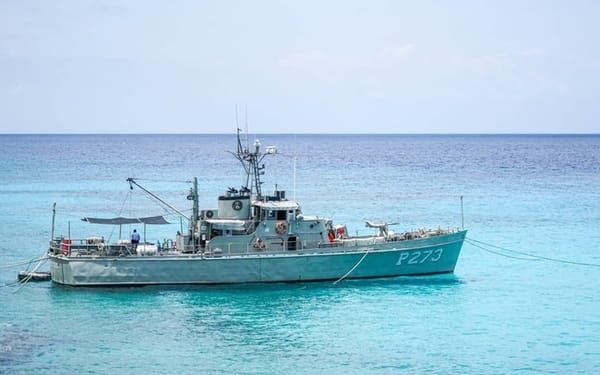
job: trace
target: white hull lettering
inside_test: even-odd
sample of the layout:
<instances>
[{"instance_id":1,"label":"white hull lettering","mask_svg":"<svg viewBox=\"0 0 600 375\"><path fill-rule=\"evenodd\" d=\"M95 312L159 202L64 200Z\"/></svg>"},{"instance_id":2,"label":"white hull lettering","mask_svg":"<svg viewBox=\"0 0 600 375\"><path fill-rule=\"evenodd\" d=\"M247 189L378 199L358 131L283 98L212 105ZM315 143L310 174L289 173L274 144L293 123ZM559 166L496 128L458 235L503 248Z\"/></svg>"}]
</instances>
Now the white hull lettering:
<instances>
[{"instance_id":1,"label":"white hull lettering","mask_svg":"<svg viewBox=\"0 0 600 375\"><path fill-rule=\"evenodd\" d=\"M438 248L440 249L432 250L405 252L401 254L396 265L411 265L422 264L428 262L434 263L439 261L443 254L443 248Z\"/></svg>"}]
</instances>

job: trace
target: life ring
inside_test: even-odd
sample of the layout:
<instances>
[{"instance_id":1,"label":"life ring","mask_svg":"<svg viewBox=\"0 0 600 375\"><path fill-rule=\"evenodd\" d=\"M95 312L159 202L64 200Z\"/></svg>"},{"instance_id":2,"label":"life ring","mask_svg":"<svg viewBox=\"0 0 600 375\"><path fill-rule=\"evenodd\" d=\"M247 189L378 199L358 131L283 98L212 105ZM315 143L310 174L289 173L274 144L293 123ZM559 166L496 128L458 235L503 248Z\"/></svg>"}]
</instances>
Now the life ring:
<instances>
[{"instance_id":1,"label":"life ring","mask_svg":"<svg viewBox=\"0 0 600 375\"><path fill-rule=\"evenodd\" d=\"M60 244L60 248L63 255L69 255L71 250L71 240L69 239L63 239Z\"/></svg>"},{"instance_id":2,"label":"life ring","mask_svg":"<svg viewBox=\"0 0 600 375\"><path fill-rule=\"evenodd\" d=\"M275 225L275 229L276 233L282 235L286 233L287 231L287 222L283 221L278 221Z\"/></svg>"}]
</instances>

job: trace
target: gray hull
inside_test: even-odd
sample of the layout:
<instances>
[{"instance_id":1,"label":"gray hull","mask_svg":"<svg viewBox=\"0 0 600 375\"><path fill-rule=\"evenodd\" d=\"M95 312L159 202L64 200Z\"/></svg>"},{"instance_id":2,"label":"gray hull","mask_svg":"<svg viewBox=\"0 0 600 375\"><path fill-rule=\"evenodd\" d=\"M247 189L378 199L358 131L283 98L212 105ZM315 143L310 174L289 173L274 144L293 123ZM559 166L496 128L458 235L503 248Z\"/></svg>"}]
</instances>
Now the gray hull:
<instances>
[{"instance_id":1,"label":"gray hull","mask_svg":"<svg viewBox=\"0 0 600 375\"><path fill-rule=\"evenodd\" d=\"M209 256L198 254L172 254L168 255L112 257L104 256L72 256L50 255L52 282L74 286L115 286L181 284L223 284L246 283L299 282L365 278L371 278L448 273L453 272L467 231L461 231L445 235L422 239L380 243L371 245L339 248L320 248L280 253L252 253L228 256Z\"/></svg>"}]
</instances>

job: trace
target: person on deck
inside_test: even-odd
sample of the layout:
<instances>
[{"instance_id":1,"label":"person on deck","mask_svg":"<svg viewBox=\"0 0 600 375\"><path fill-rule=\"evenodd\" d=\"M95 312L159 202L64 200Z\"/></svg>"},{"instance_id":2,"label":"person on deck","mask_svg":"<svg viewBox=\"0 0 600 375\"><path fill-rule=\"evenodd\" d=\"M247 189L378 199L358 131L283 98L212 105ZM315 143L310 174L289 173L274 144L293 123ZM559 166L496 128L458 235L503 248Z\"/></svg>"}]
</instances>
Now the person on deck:
<instances>
[{"instance_id":1,"label":"person on deck","mask_svg":"<svg viewBox=\"0 0 600 375\"><path fill-rule=\"evenodd\" d=\"M140 239L140 236L138 232L134 229L132 234L131 237L131 242L134 253L135 252L139 243Z\"/></svg>"}]
</instances>

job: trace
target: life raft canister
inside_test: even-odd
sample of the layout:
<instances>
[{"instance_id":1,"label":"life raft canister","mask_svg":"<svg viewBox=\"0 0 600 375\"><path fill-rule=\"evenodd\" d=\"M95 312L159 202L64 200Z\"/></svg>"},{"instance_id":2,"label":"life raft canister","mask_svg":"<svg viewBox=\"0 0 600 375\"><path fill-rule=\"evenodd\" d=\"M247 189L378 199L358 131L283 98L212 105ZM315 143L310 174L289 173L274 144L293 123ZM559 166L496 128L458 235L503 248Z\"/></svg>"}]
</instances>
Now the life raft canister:
<instances>
[{"instance_id":1,"label":"life raft canister","mask_svg":"<svg viewBox=\"0 0 600 375\"><path fill-rule=\"evenodd\" d=\"M265 244L264 243L260 237L259 236L253 244L253 248L259 250L261 250L265 248Z\"/></svg>"},{"instance_id":2,"label":"life raft canister","mask_svg":"<svg viewBox=\"0 0 600 375\"><path fill-rule=\"evenodd\" d=\"M287 222L283 221L278 221L275 225L275 229L276 233L282 235L286 233L287 231Z\"/></svg>"},{"instance_id":3,"label":"life raft canister","mask_svg":"<svg viewBox=\"0 0 600 375\"><path fill-rule=\"evenodd\" d=\"M71 240L69 239L63 239L60 244L60 247L62 254L67 255L69 255L71 250Z\"/></svg>"},{"instance_id":4,"label":"life raft canister","mask_svg":"<svg viewBox=\"0 0 600 375\"><path fill-rule=\"evenodd\" d=\"M329 242L333 243L335 240L335 235L332 229L328 232L328 236Z\"/></svg>"}]
</instances>

